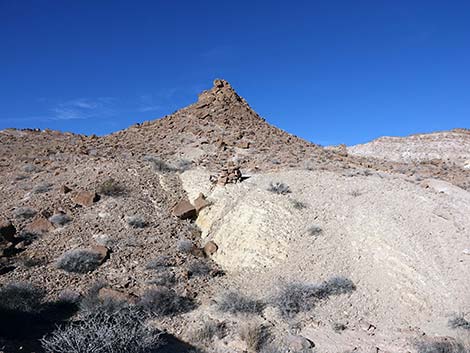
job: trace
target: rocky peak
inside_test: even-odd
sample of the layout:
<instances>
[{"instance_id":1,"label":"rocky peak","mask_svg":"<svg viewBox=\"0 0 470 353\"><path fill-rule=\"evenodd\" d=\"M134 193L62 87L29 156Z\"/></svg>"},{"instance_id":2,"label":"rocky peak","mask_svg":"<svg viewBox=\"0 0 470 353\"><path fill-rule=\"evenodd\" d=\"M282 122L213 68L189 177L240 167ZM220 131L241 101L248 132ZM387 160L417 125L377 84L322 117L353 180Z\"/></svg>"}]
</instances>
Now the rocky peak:
<instances>
[{"instance_id":1,"label":"rocky peak","mask_svg":"<svg viewBox=\"0 0 470 353\"><path fill-rule=\"evenodd\" d=\"M243 98L240 97L235 91L230 84L230 83L225 80L221 79L215 79L212 88L203 92L199 96L198 102L200 108L207 106L212 103L213 104L220 104L241 103L246 104Z\"/></svg>"}]
</instances>

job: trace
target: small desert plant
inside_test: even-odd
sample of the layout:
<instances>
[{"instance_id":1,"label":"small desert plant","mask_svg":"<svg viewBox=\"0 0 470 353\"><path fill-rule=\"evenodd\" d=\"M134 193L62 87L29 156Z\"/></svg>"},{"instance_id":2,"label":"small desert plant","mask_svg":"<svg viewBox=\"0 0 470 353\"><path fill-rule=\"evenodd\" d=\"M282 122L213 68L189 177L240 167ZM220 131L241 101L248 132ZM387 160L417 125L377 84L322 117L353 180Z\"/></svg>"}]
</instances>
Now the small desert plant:
<instances>
[{"instance_id":1,"label":"small desert plant","mask_svg":"<svg viewBox=\"0 0 470 353\"><path fill-rule=\"evenodd\" d=\"M78 273L86 273L95 270L101 264L102 260L101 255L93 251L85 249L75 249L77 250L72 250L65 253L59 258L56 264L56 267L63 270L67 272Z\"/></svg>"},{"instance_id":2,"label":"small desert plant","mask_svg":"<svg viewBox=\"0 0 470 353\"><path fill-rule=\"evenodd\" d=\"M50 191L53 185L49 183L46 183L38 185L37 186L33 188L32 192L36 194L42 193L46 193L46 192Z\"/></svg>"},{"instance_id":3,"label":"small desert plant","mask_svg":"<svg viewBox=\"0 0 470 353\"><path fill-rule=\"evenodd\" d=\"M302 202L297 200L291 199L292 207L293 205L294 209L300 210L303 209L307 208L307 206L306 204Z\"/></svg>"},{"instance_id":4,"label":"small desert plant","mask_svg":"<svg viewBox=\"0 0 470 353\"><path fill-rule=\"evenodd\" d=\"M208 275L211 271L211 267L208 265L206 261L202 260L197 260L190 262L187 267L188 272L190 276L204 276Z\"/></svg>"},{"instance_id":5,"label":"small desert plant","mask_svg":"<svg viewBox=\"0 0 470 353\"><path fill-rule=\"evenodd\" d=\"M462 343L454 340L441 339L437 341L428 341L420 342L416 344L417 352L420 353L469 353L470 350L465 347Z\"/></svg>"},{"instance_id":6,"label":"small desert plant","mask_svg":"<svg viewBox=\"0 0 470 353\"><path fill-rule=\"evenodd\" d=\"M221 339L226 335L226 325L222 322L212 320L208 320L210 321L205 321L201 327L195 330L191 334L191 341L201 344L206 344L211 342L214 337Z\"/></svg>"},{"instance_id":7,"label":"small desert plant","mask_svg":"<svg viewBox=\"0 0 470 353\"><path fill-rule=\"evenodd\" d=\"M354 190L350 192L350 195L354 197L357 197L362 195L362 192L359 190Z\"/></svg>"},{"instance_id":8,"label":"small desert plant","mask_svg":"<svg viewBox=\"0 0 470 353\"><path fill-rule=\"evenodd\" d=\"M449 326L454 329L461 328L461 329L470 330L470 321L469 321L465 318L463 314L461 314L459 315L454 317L449 320Z\"/></svg>"},{"instance_id":9,"label":"small desert plant","mask_svg":"<svg viewBox=\"0 0 470 353\"><path fill-rule=\"evenodd\" d=\"M332 324L332 328L336 333L340 333L348 328L347 327L345 324L336 322Z\"/></svg>"},{"instance_id":10,"label":"small desert plant","mask_svg":"<svg viewBox=\"0 0 470 353\"><path fill-rule=\"evenodd\" d=\"M146 266L146 269L153 269L158 270L165 267L169 267L173 265L172 264L171 257L163 255L161 255L157 257L156 258L149 261Z\"/></svg>"},{"instance_id":11,"label":"small desert plant","mask_svg":"<svg viewBox=\"0 0 470 353\"><path fill-rule=\"evenodd\" d=\"M334 277L319 284L307 284L295 282L282 285L278 291L278 293L273 297L272 302L278 309L283 317L292 317L301 312L311 311L319 301L327 299L330 295L336 295L348 293L355 290L355 286L351 280L343 277Z\"/></svg>"},{"instance_id":12,"label":"small desert plant","mask_svg":"<svg viewBox=\"0 0 470 353\"><path fill-rule=\"evenodd\" d=\"M46 293L44 290L29 283L25 282L20 282L16 283L9 283L0 288L0 309L4 310L15 311L31 314L39 311Z\"/></svg>"},{"instance_id":13,"label":"small desert plant","mask_svg":"<svg viewBox=\"0 0 470 353\"><path fill-rule=\"evenodd\" d=\"M148 325L138 310L128 307L115 312L111 314L104 312L100 312L86 318L86 320L72 323L64 327L57 328L51 335L44 337L41 341L42 346L46 353L83 353L87 352L100 353L114 353L118 352L135 353L148 353L154 351L161 343L160 332Z\"/></svg>"},{"instance_id":14,"label":"small desert plant","mask_svg":"<svg viewBox=\"0 0 470 353\"><path fill-rule=\"evenodd\" d=\"M175 168L171 166L164 161L156 157L152 156L146 156L145 155L144 160L150 162L151 165L153 170L159 172L170 172L175 171Z\"/></svg>"},{"instance_id":15,"label":"small desert plant","mask_svg":"<svg viewBox=\"0 0 470 353\"><path fill-rule=\"evenodd\" d=\"M71 219L67 214L59 213L57 214L55 214L49 218L49 221L54 224L60 226L62 226L70 222L71 220Z\"/></svg>"},{"instance_id":16,"label":"small desert plant","mask_svg":"<svg viewBox=\"0 0 470 353\"><path fill-rule=\"evenodd\" d=\"M187 170L191 169L192 165L192 162L188 160L183 159L179 161L178 161L177 165L177 169L181 172L187 171Z\"/></svg>"},{"instance_id":17,"label":"small desert plant","mask_svg":"<svg viewBox=\"0 0 470 353\"><path fill-rule=\"evenodd\" d=\"M242 325L239 330L239 335L241 339L245 342L249 351L254 352L258 352L267 339L267 331L265 327L257 323L249 322Z\"/></svg>"},{"instance_id":18,"label":"small desert plant","mask_svg":"<svg viewBox=\"0 0 470 353\"><path fill-rule=\"evenodd\" d=\"M160 286L164 286L169 287L175 283L176 279L176 277L174 273L167 269L164 269L166 270L160 272L155 275L153 279L149 281L149 283Z\"/></svg>"},{"instance_id":19,"label":"small desert plant","mask_svg":"<svg viewBox=\"0 0 470 353\"><path fill-rule=\"evenodd\" d=\"M226 312L233 314L241 313L252 314L260 313L263 309L263 305L258 301L247 297L235 291L230 291L222 294L217 302L217 308L219 311Z\"/></svg>"},{"instance_id":20,"label":"small desert plant","mask_svg":"<svg viewBox=\"0 0 470 353\"><path fill-rule=\"evenodd\" d=\"M102 184L98 186L97 191L99 194L107 196L120 196L126 193L126 191L125 187L118 182L112 178L105 180Z\"/></svg>"},{"instance_id":21,"label":"small desert plant","mask_svg":"<svg viewBox=\"0 0 470 353\"><path fill-rule=\"evenodd\" d=\"M274 182L276 183L271 182L268 188L268 191L281 195L283 195L287 194L291 192L289 186L283 183L279 182Z\"/></svg>"},{"instance_id":22,"label":"small desert plant","mask_svg":"<svg viewBox=\"0 0 470 353\"><path fill-rule=\"evenodd\" d=\"M319 235L323 231L321 227L317 225L312 225L312 226L308 228L308 232L311 236L315 236Z\"/></svg>"},{"instance_id":23,"label":"small desert plant","mask_svg":"<svg viewBox=\"0 0 470 353\"><path fill-rule=\"evenodd\" d=\"M23 171L27 173L31 173L39 171L39 168L36 166L31 164L27 164L23 166Z\"/></svg>"},{"instance_id":24,"label":"small desert plant","mask_svg":"<svg viewBox=\"0 0 470 353\"><path fill-rule=\"evenodd\" d=\"M180 252L185 253L189 253L193 250L194 246L193 242L187 239L179 239L177 243L177 250Z\"/></svg>"},{"instance_id":25,"label":"small desert plant","mask_svg":"<svg viewBox=\"0 0 470 353\"><path fill-rule=\"evenodd\" d=\"M26 219L34 217L36 215L37 211L31 208L27 207L20 207L15 209L14 209L13 213L14 217L24 219Z\"/></svg>"},{"instance_id":26,"label":"small desert plant","mask_svg":"<svg viewBox=\"0 0 470 353\"><path fill-rule=\"evenodd\" d=\"M143 228L147 226L147 223L142 217L138 216L131 216L127 218L127 222L131 227L136 228Z\"/></svg>"},{"instance_id":27,"label":"small desert plant","mask_svg":"<svg viewBox=\"0 0 470 353\"><path fill-rule=\"evenodd\" d=\"M154 289L149 289L143 293L138 304L142 310L158 317L171 316L190 311L194 308L194 304L192 300L188 298L179 296L176 292L167 288L156 288Z\"/></svg>"}]
</instances>

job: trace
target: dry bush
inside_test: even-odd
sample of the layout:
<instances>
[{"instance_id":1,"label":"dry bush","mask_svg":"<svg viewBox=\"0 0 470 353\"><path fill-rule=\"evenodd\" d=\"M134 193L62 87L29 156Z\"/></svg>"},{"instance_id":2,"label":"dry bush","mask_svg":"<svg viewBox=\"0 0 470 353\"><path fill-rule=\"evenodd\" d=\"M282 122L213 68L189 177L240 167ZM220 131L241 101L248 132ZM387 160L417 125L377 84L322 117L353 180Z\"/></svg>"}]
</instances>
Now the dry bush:
<instances>
[{"instance_id":1,"label":"dry bush","mask_svg":"<svg viewBox=\"0 0 470 353\"><path fill-rule=\"evenodd\" d=\"M307 204L304 203L300 201L293 199L291 199L292 207L293 205L294 209L301 210L307 208Z\"/></svg>"},{"instance_id":2,"label":"dry bush","mask_svg":"<svg viewBox=\"0 0 470 353\"><path fill-rule=\"evenodd\" d=\"M147 223L142 217L138 216L131 216L127 218L127 222L131 227L136 228L143 228L147 226Z\"/></svg>"},{"instance_id":3,"label":"dry bush","mask_svg":"<svg viewBox=\"0 0 470 353\"><path fill-rule=\"evenodd\" d=\"M247 297L238 292L234 291L230 291L222 294L218 300L216 305L218 310L223 312L227 312L233 314L241 313L250 314L255 314L260 313L263 309L263 304L256 300Z\"/></svg>"},{"instance_id":4,"label":"dry bush","mask_svg":"<svg viewBox=\"0 0 470 353\"><path fill-rule=\"evenodd\" d=\"M37 185L37 186L33 188L32 192L36 194L42 193L46 193L46 192L50 191L53 185L54 184L46 183L42 183L44 184Z\"/></svg>"},{"instance_id":5,"label":"dry bush","mask_svg":"<svg viewBox=\"0 0 470 353\"><path fill-rule=\"evenodd\" d=\"M455 340L449 340L441 339L443 340L430 341L426 341L420 342L416 344L417 353L470 353L470 349L462 343Z\"/></svg>"},{"instance_id":6,"label":"dry bush","mask_svg":"<svg viewBox=\"0 0 470 353\"><path fill-rule=\"evenodd\" d=\"M221 340L226 334L226 326L223 322L213 321L215 320L210 320L204 322L201 327L193 331L190 335L192 342L200 344L207 344L211 342L215 336L216 337Z\"/></svg>"},{"instance_id":7,"label":"dry bush","mask_svg":"<svg viewBox=\"0 0 470 353\"><path fill-rule=\"evenodd\" d=\"M178 251L184 253L189 253L193 250L194 246L193 242L187 239L179 239L176 245Z\"/></svg>"},{"instance_id":8,"label":"dry bush","mask_svg":"<svg viewBox=\"0 0 470 353\"><path fill-rule=\"evenodd\" d=\"M0 309L31 314L39 311L40 309L46 294L44 290L30 283L24 282L20 282L16 283L10 283L5 285L0 288Z\"/></svg>"},{"instance_id":9,"label":"dry bush","mask_svg":"<svg viewBox=\"0 0 470 353\"><path fill-rule=\"evenodd\" d=\"M14 209L13 214L14 217L22 219L28 219L34 217L37 213L37 211L31 208L27 207L19 207Z\"/></svg>"},{"instance_id":10,"label":"dry bush","mask_svg":"<svg viewBox=\"0 0 470 353\"><path fill-rule=\"evenodd\" d=\"M455 329L459 328L461 329L470 330L470 321L469 321L465 318L464 314L461 314L454 317L449 320L449 325L450 327Z\"/></svg>"},{"instance_id":11,"label":"dry bush","mask_svg":"<svg viewBox=\"0 0 470 353\"><path fill-rule=\"evenodd\" d=\"M99 185L97 189L98 194L104 195L107 196L121 196L125 194L126 194L126 188L118 182L112 178L106 180Z\"/></svg>"},{"instance_id":12,"label":"dry bush","mask_svg":"<svg viewBox=\"0 0 470 353\"><path fill-rule=\"evenodd\" d=\"M102 261L101 255L95 252L89 250L83 249L75 249L77 250L72 250L65 253L59 258L56 264L56 267L63 270L67 272L78 273L86 273L94 270L99 267Z\"/></svg>"},{"instance_id":13,"label":"dry bush","mask_svg":"<svg viewBox=\"0 0 470 353\"><path fill-rule=\"evenodd\" d=\"M155 352L161 343L160 332L151 327L147 324L139 311L131 307L127 307L110 314L106 312L99 312L89 316L84 320L72 323L64 327L57 328L51 335L44 337L41 341L42 346L46 353L115 353L119 352L134 353L146 353Z\"/></svg>"},{"instance_id":14,"label":"dry bush","mask_svg":"<svg viewBox=\"0 0 470 353\"><path fill-rule=\"evenodd\" d=\"M59 214L55 214L49 218L49 221L54 224L60 226L62 226L70 222L71 220L71 219L67 214L57 213Z\"/></svg>"},{"instance_id":15,"label":"dry bush","mask_svg":"<svg viewBox=\"0 0 470 353\"><path fill-rule=\"evenodd\" d=\"M189 298L180 296L174 291L167 288L156 288L145 291L141 297L138 305L146 312L154 315L158 317L168 316L172 316L192 310L195 306L193 301Z\"/></svg>"},{"instance_id":16,"label":"dry bush","mask_svg":"<svg viewBox=\"0 0 470 353\"><path fill-rule=\"evenodd\" d=\"M187 266L188 273L190 277L199 276L206 276L210 274L211 270L211 268L208 263L204 260L195 260L190 262Z\"/></svg>"},{"instance_id":17,"label":"dry bush","mask_svg":"<svg viewBox=\"0 0 470 353\"><path fill-rule=\"evenodd\" d=\"M241 325L239 329L239 335L241 339L245 342L249 351L254 352L258 352L266 341L268 336L267 329L263 326L258 323L253 322L249 322Z\"/></svg>"},{"instance_id":18,"label":"dry bush","mask_svg":"<svg viewBox=\"0 0 470 353\"><path fill-rule=\"evenodd\" d=\"M342 277L334 277L319 284L307 284L295 282L282 285L277 292L272 298L273 305L278 308L282 316L287 317L292 317L301 312L307 312L314 308L319 301L327 299L330 295L336 295L348 293L354 291L356 287L349 279Z\"/></svg>"},{"instance_id":19,"label":"dry bush","mask_svg":"<svg viewBox=\"0 0 470 353\"><path fill-rule=\"evenodd\" d=\"M289 186L283 183L279 182L271 182L268 188L268 191L281 195L283 195L287 194L291 192Z\"/></svg>"},{"instance_id":20,"label":"dry bush","mask_svg":"<svg viewBox=\"0 0 470 353\"><path fill-rule=\"evenodd\" d=\"M312 225L312 226L308 228L308 232L311 236L315 236L319 235L323 231L321 227L317 225Z\"/></svg>"},{"instance_id":21,"label":"dry bush","mask_svg":"<svg viewBox=\"0 0 470 353\"><path fill-rule=\"evenodd\" d=\"M156 258L149 261L146 266L146 269L151 269L160 270L161 268L170 267L172 266L172 261L170 256L161 255Z\"/></svg>"}]
</instances>

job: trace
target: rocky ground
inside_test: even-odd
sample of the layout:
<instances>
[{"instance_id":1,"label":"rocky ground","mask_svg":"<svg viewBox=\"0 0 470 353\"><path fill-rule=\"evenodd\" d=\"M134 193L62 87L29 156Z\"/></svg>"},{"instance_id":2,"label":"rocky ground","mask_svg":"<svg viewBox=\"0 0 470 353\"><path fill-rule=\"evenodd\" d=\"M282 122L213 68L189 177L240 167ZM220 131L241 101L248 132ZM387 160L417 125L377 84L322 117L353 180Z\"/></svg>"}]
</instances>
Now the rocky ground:
<instances>
[{"instance_id":1,"label":"rocky ground","mask_svg":"<svg viewBox=\"0 0 470 353\"><path fill-rule=\"evenodd\" d=\"M259 117L225 80L215 80L213 88L202 93L196 103L169 116L102 137L46 131L8 129L0 132L0 285L4 288L12 283L31 283L47 292L44 301L53 302L67 295L86 296L90 288L101 282L100 295L136 303L151 290L168 288L174 297L192 303L187 309L151 318L154 326L167 333L167 343L160 351L248 352L253 351L276 352L416 352L418 342L458 342L467 331L450 327L448 321L470 312L469 249L470 173L460 161L465 159L461 142L469 133L461 130L447 134L449 153L436 156L434 144L421 139L405 159L371 147L366 154L358 148L322 148L275 128ZM0 344L5 352L43 352L37 339L52 332L57 324L77 321L77 314L55 321L52 328L39 330L40 334L7 330L8 320L0 318ZM59 259L71 250L88 251L97 262L96 269L76 273L65 270ZM315 299L315 303L286 318L277 292L294 282L301 284L292 304ZM227 291L245 295L245 303L232 310L221 309ZM411 158L415 150L432 158ZM451 158L456 150L461 151L457 159ZM343 282L330 282L339 275ZM244 300L231 298L231 304ZM170 305L161 300L158 306Z\"/></svg>"}]
</instances>

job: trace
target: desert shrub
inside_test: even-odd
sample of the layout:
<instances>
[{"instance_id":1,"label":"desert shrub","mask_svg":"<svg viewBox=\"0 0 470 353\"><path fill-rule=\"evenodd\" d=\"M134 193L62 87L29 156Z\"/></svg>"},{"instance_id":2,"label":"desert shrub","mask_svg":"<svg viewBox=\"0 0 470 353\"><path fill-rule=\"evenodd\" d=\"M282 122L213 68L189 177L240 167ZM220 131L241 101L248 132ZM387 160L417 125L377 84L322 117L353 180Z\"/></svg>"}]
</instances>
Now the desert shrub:
<instances>
[{"instance_id":1,"label":"desert shrub","mask_svg":"<svg viewBox=\"0 0 470 353\"><path fill-rule=\"evenodd\" d=\"M454 329L460 328L463 329L470 330L470 321L469 321L465 318L463 314L461 314L459 315L454 317L449 320L449 326Z\"/></svg>"},{"instance_id":2,"label":"desert shrub","mask_svg":"<svg viewBox=\"0 0 470 353\"><path fill-rule=\"evenodd\" d=\"M188 264L187 269L190 276L204 276L208 275L211 271L211 267L208 265L206 261L202 260L194 260Z\"/></svg>"},{"instance_id":3,"label":"desert shrub","mask_svg":"<svg viewBox=\"0 0 470 353\"><path fill-rule=\"evenodd\" d=\"M222 322L211 320L203 322L202 326L193 331L190 335L191 337L191 341L197 343L202 344L206 344L211 342L214 337L221 339L226 335L226 325Z\"/></svg>"},{"instance_id":4,"label":"desert shrub","mask_svg":"<svg viewBox=\"0 0 470 353\"><path fill-rule=\"evenodd\" d=\"M330 295L336 295L348 293L352 291L356 288L352 281L343 277L334 277L319 284L307 284L295 282L282 285L276 294L272 297L272 302L278 309L283 317L292 317L301 312L307 312L314 308L319 301L327 299Z\"/></svg>"},{"instance_id":5,"label":"desert shrub","mask_svg":"<svg viewBox=\"0 0 470 353\"><path fill-rule=\"evenodd\" d=\"M230 292L223 293L217 302L217 308L219 311L226 312L233 314L242 313L248 313L253 314L262 312L263 307L262 303L256 300L248 298L240 293L235 291L228 291Z\"/></svg>"},{"instance_id":6,"label":"desert shrub","mask_svg":"<svg viewBox=\"0 0 470 353\"><path fill-rule=\"evenodd\" d=\"M56 214L55 214L49 218L49 221L54 224L60 226L62 226L70 222L71 220L71 219L68 215L60 213Z\"/></svg>"},{"instance_id":7,"label":"desert shrub","mask_svg":"<svg viewBox=\"0 0 470 353\"><path fill-rule=\"evenodd\" d=\"M111 314L104 312L100 312L86 318L85 320L72 323L64 327L57 328L51 335L44 337L41 341L42 346L46 353L114 353L118 352L135 353L149 353L155 351L161 343L160 332L148 325L142 317L140 312L130 307L126 307Z\"/></svg>"},{"instance_id":8,"label":"desert shrub","mask_svg":"<svg viewBox=\"0 0 470 353\"><path fill-rule=\"evenodd\" d=\"M118 299L113 297L105 296L107 297L100 297L99 293L102 288L106 287L106 283L101 281L95 283L90 287L85 295L81 299L79 304L80 312L81 317L85 318L91 316L101 313L106 313L110 315L114 313L127 308L130 306L128 302L122 299Z\"/></svg>"},{"instance_id":9,"label":"desert shrub","mask_svg":"<svg viewBox=\"0 0 470 353\"><path fill-rule=\"evenodd\" d=\"M321 227L317 225L312 225L312 226L308 228L308 232L311 236L315 236L319 235L323 231Z\"/></svg>"},{"instance_id":10,"label":"desert shrub","mask_svg":"<svg viewBox=\"0 0 470 353\"><path fill-rule=\"evenodd\" d=\"M156 157L152 156L146 156L145 155L144 160L149 162L151 165L153 170L159 172L170 172L175 171L175 168L171 166L164 161Z\"/></svg>"},{"instance_id":11,"label":"desert shrub","mask_svg":"<svg viewBox=\"0 0 470 353\"><path fill-rule=\"evenodd\" d=\"M163 255L161 255L156 258L149 261L146 266L146 269L153 269L158 270L165 267L169 267L173 265L172 264L171 257Z\"/></svg>"},{"instance_id":12,"label":"desert shrub","mask_svg":"<svg viewBox=\"0 0 470 353\"><path fill-rule=\"evenodd\" d=\"M340 333L348 328L347 327L345 324L336 322L332 324L332 328L336 333Z\"/></svg>"},{"instance_id":13,"label":"desert shrub","mask_svg":"<svg viewBox=\"0 0 470 353\"><path fill-rule=\"evenodd\" d=\"M67 272L79 273L83 274L95 270L101 264L102 260L101 255L95 252L85 249L75 249L77 250L72 250L65 253L59 258L56 264L56 267L63 270Z\"/></svg>"},{"instance_id":14,"label":"desert shrub","mask_svg":"<svg viewBox=\"0 0 470 353\"><path fill-rule=\"evenodd\" d=\"M350 195L354 197L357 197L362 195L362 192L359 190L354 190L350 192Z\"/></svg>"},{"instance_id":15,"label":"desert shrub","mask_svg":"<svg viewBox=\"0 0 470 353\"><path fill-rule=\"evenodd\" d=\"M416 346L418 353L469 353L470 350L466 348L463 344L454 340L446 340L442 340L434 341L429 341L419 342Z\"/></svg>"},{"instance_id":16,"label":"desert shrub","mask_svg":"<svg viewBox=\"0 0 470 353\"><path fill-rule=\"evenodd\" d=\"M283 183L279 182L274 182L276 183L271 182L268 188L268 191L281 195L283 195L287 194L291 192L289 186Z\"/></svg>"},{"instance_id":17,"label":"desert shrub","mask_svg":"<svg viewBox=\"0 0 470 353\"><path fill-rule=\"evenodd\" d=\"M27 268L32 268L44 265L47 263L45 259L43 258L31 257L25 259L21 262L24 267Z\"/></svg>"},{"instance_id":18,"label":"desert shrub","mask_svg":"<svg viewBox=\"0 0 470 353\"><path fill-rule=\"evenodd\" d=\"M241 325L239 329L239 335L242 340L246 343L248 349L253 352L258 352L263 345L266 341L268 336L267 333L267 329L263 326L257 323L252 322L248 322Z\"/></svg>"},{"instance_id":19,"label":"desert shrub","mask_svg":"<svg viewBox=\"0 0 470 353\"><path fill-rule=\"evenodd\" d=\"M179 239L177 243L177 250L180 252L186 253L190 253L193 250L194 246L193 242L187 239Z\"/></svg>"},{"instance_id":20,"label":"desert shrub","mask_svg":"<svg viewBox=\"0 0 470 353\"><path fill-rule=\"evenodd\" d=\"M33 188L32 192L36 194L42 193L46 193L46 192L50 191L53 185L49 183L44 183L39 185L38 185Z\"/></svg>"},{"instance_id":21,"label":"desert shrub","mask_svg":"<svg viewBox=\"0 0 470 353\"><path fill-rule=\"evenodd\" d=\"M160 286L164 286L169 287L175 283L176 281L176 277L174 273L167 269L156 274L152 280L151 279L149 283Z\"/></svg>"},{"instance_id":22,"label":"desert shrub","mask_svg":"<svg viewBox=\"0 0 470 353\"><path fill-rule=\"evenodd\" d=\"M192 300L186 297L179 296L176 292L167 288L157 288L153 289L149 289L143 293L138 304L144 311L159 317L167 316L171 316L190 311L194 308L194 304Z\"/></svg>"},{"instance_id":23,"label":"desert shrub","mask_svg":"<svg viewBox=\"0 0 470 353\"><path fill-rule=\"evenodd\" d=\"M147 226L147 223L142 217L138 216L131 216L127 218L127 222L131 227L136 228L143 228Z\"/></svg>"},{"instance_id":24,"label":"desert shrub","mask_svg":"<svg viewBox=\"0 0 470 353\"><path fill-rule=\"evenodd\" d=\"M36 165L30 164L26 164L25 166L24 164L23 171L27 173L31 173L39 171L39 169Z\"/></svg>"},{"instance_id":25,"label":"desert shrub","mask_svg":"<svg viewBox=\"0 0 470 353\"><path fill-rule=\"evenodd\" d=\"M19 181L24 180L29 178L29 176L25 175L24 175L18 174L20 175L16 175L14 179L15 181Z\"/></svg>"},{"instance_id":26,"label":"desert shrub","mask_svg":"<svg viewBox=\"0 0 470 353\"><path fill-rule=\"evenodd\" d=\"M307 208L307 206L306 204L302 202L297 200L291 199L292 207L293 205L294 209L300 210L303 209Z\"/></svg>"},{"instance_id":27,"label":"desert shrub","mask_svg":"<svg viewBox=\"0 0 470 353\"><path fill-rule=\"evenodd\" d=\"M26 282L20 282L16 283L10 283L5 285L0 288L0 309L25 313L35 313L39 311L43 302L46 293L43 289Z\"/></svg>"},{"instance_id":28,"label":"desert shrub","mask_svg":"<svg viewBox=\"0 0 470 353\"><path fill-rule=\"evenodd\" d=\"M37 213L37 211L31 208L27 207L19 207L14 209L13 214L14 217L22 219L26 219L34 217Z\"/></svg>"},{"instance_id":29,"label":"desert shrub","mask_svg":"<svg viewBox=\"0 0 470 353\"><path fill-rule=\"evenodd\" d=\"M191 169L192 165L192 162L188 160L182 159L183 160L179 160L177 164L177 169L181 172L187 171L187 170Z\"/></svg>"},{"instance_id":30,"label":"desert shrub","mask_svg":"<svg viewBox=\"0 0 470 353\"><path fill-rule=\"evenodd\" d=\"M98 186L97 191L99 194L107 196L120 196L125 194L126 192L126 188L118 182L112 178L106 180Z\"/></svg>"}]
</instances>

